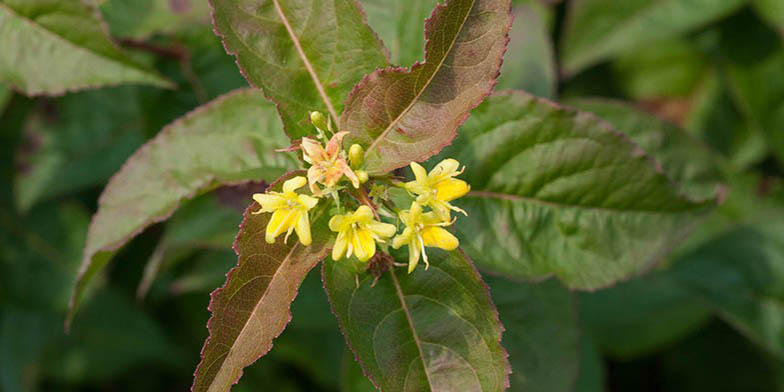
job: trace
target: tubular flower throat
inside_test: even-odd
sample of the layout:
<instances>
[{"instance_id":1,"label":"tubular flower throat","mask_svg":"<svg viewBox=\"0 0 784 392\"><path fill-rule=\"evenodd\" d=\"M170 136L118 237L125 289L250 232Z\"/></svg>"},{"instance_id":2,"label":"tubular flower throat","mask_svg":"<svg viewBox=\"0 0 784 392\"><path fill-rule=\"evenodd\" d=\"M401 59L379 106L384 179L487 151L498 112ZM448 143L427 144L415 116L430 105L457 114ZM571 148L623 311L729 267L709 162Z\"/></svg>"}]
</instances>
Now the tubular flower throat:
<instances>
[{"instance_id":1,"label":"tubular flower throat","mask_svg":"<svg viewBox=\"0 0 784 392\"><path fill-rule=\"evenodd\" d=\"M348 132L345 131L334 134L327 144L325 149L320 142L306 137L302 137L302 143L303 157L306 162L312 165L307 172L308 181L310 189L314 196L321 197L322 193L316 183L323 184L327 188L332 190L344 175L351 181L352 185L356 188L360 187L360 182L357 176L348 164L345 157L345 153L341 149L341 143L343 138Z\"/></svg>"},{"instance_id":2,"label":"tubular flower throat","mask_svg":"<svg viewBox=\"0 0 784 392\"><path fill-rule=\"evenodd\" d=\"M303 194L298 194L294 191L304 186L308 182L303 176L297 176L285 181L282 187L283 193L271 191L264 194L257 193L253 195L253 199L261 205L262 209L254 213L272 212L273 214L266 228L266 241L271 244L275 242L276 237L285 232L284 244L293 230L296 232L302 245L309 246L312 241L308 211L317 205L319 199Z\"/></svg>"},{"instance_id":3,"label":"tubular flower throat","mask_svg":"<svg viewBox=\"0 0 784 392\"><path fill-rule=\"evenodd\" d=\"M333 231L338 233L332 252L332 256L333 260L337 261L345 254L346 258L350 258L353 254L361 261L366 261L375 255L376 247L376 242L384 242L384 239L388 238L394 235L396 231L395 225L380 222L375 220L371 209L367 205L362 205L354 212L350 214L332 216L329 222L329 228Z\"/></svg>"},{"instance_id":4,"label":"tubular flower throat","mask_svg":"<svg viewBox=\"0 0 784 392\"><path fill-rule=\"evenodd\" d=\"M408 272L411 273L419 263L420 253L426 264L426 270L429 265L427 256L425 252L425 247L435 247L450 251L456 249L459 244L458 239L443 227L451 225L452 221L444 221L434 212L423 213L421 205L413 201L410 210L402 211L399 215L406 227L401 234L397 235L393 240L392 246L397 249L406 244L409 248L409 261Z\"/></svg>"},{"instance_id":5,"label":"tubular flower throat","mask_svg":"<svg viewBox=\"0 0 784 392\"><path fill-rule=\"evenodd\" d=\"M416 201L423 206L429 206L441 220L448 221L450 218L450 210L454 210L467 215L465 211L457 207L451 205L449 202L463 196L469 192L470 187L465 181L453 178L462 173L463 169L458 171L459 163L456 159L446 159L442 161L428 173L420 164L412 161L410 165L415 176L415 180L404 184L406 190L414 194L418 195Z\"/></svg>"}]
</instances>

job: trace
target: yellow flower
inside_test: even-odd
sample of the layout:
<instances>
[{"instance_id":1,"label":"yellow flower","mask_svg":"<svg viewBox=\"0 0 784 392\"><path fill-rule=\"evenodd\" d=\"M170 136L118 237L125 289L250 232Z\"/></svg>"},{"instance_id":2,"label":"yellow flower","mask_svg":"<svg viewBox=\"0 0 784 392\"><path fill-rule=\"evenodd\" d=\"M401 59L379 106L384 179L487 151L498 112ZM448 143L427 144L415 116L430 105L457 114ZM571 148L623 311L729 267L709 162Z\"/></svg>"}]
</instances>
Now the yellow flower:
<instances>
[{"instance_id":1,"label":"yellow flower","mask_svg":"<svg viewBox=\"0 0 784 392\"><path fill-rule=\"evenodd\" d=\"M321 143L315 140L305 137L302 138L303 157L306 162L312 165L308 170L307 175L310 189L314 196L321 197L322 193L316 183L324 184L328 189L334 187L344 175L350 180L355 188L360 187L360 182L357 176L350 167L346 161L345 154L341 149L341 143L342 139L348 132L337 132L328 142L325 149Z\"/></svg>"},{"instance_id":2,"label":"yellow flower","mask_svg":"<svg viewBox=\"0 0 784 392\"><path fill-rule=\"evenodd\" d=\"M409 265L408 272L411 273L419 262L420 253L426 264L426 270L429 265L427 256L425 252L425 247L435 247L450 251L456 249L459 244L458 239L443 227L449 225L453 222L445 222L433 212L423 213L422 208L417 202L413 202L409 210L400 212L400 217L406 227L403 232L394 238L392 246L397 249L405 244L409 246Z\"/></svg>"},{"instance_id":3,"label":"yellow flower","mask_svg":"<svg viewBox=\"0 0 784 392\"><path fill-rule=\"evenodd\" d=\"M332 258L337 261L346 253L346 258L350 258L353 253L361 261L367 261L375 254L376 248L376 242L381 242L395 234L396 228L394 225L380 222L375 220L372 211L368 206L362 205L354 212L350 214L340 215L333 216L329 222L329 226L331 230L338 233L332 252Z\"/></svg>"},{"instance_id":4,"label":"yellow flower","mask_svg":"<svg viewBox=\"0 0 784 392\"><path fill-rule=\"evenodd\" d=\"M264 194L254 194L253 199L260 204L262 209L253 213L272 212L273 214L266 228L266 242L274 243L276 237L286 231L285 243L292 231L296 231L300 242L306 246L312 242L308 212L317 205L318 199L307 195L297 194L295 190L305 185L307 181L304 177L298 176L285 181L282 187L283 193L271 191Z\"/></svg>"},{"instance_id":5,"label":"yellow flower","mask_svg":"<svg viewBox=\"0 0 784 392\"><path fill-rule=\"evenodd\" d=\"M466 214L466 212L458 207L452 206L449 202L463 196L470 191L470 187L465 181L453 178L462 173L463 169L458 171L459 163L456 159L445 159L437 165L428 174L422 166L415 162L410 164L416 180L404 184L406 190L417 195L416 201L421 205L431 207L439 218L446 221L450 219L450 209Z\"/></svg>"}]
</instances>

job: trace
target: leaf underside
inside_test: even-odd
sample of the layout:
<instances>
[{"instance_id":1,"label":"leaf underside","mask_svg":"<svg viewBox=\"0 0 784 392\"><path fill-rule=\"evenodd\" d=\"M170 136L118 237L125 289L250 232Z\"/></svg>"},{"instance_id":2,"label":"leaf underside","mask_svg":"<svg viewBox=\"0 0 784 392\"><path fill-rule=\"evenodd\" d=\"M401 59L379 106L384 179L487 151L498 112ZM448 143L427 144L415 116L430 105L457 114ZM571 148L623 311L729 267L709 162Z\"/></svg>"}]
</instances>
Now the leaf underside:
<instances>
[{"instance_id":1,"label":"leaf underside","mask_svg":"<svg viewBox=\"0 0 784 392\"><path fill-rule=\"evenodd\" d=\"M354 0L211 0L215 30L222 38L227 52L235 56L239 67L251 85L262 88L266 95L277 104L285 128L292 140L311 134L309 112L316 110L329 114L335 122L343 108L343 103L351 89L364 75L387 65L383 46L365 22L363 14Z\"/></svg>"},{"instance_id":2,"label":"leaf underside","mask_svg":"<svg viewBox=\"0 0 784 392\"><path fill-rule=\"evenodd\" d=\"M570 288L597 289L644 271L664 256L691 228L710 207L713 202L692 200L681 194L678 187L659 169L660 165L627 137L593 115L559 106L527 94L512 92L493 96L477 109L462 128L459 139L443 153L458 160L469 168L464 175L473 189L459 204L469 212L457 229L457 233L467 253L484 269L518 279L539 279L555 274Z\"/></svg>"},{"instance_id":3,"label":"leaf underside","mask_svg":"<svg viewBox=\"0 0 784 392\"><path fill-rule=\"evenodd\" d=\"M302 246L294 234L285 244L282 236L272 245L265 241L265 230L272 214L251 214L260 207L253 203L245 212L234 247L238 257L238 265L227 274L226 284L212 293L209 309L213 314L208 324L210 335L202 350L202 359L194 375L193 392L227 391L241 377L243 368L249 365L272 349L272 341L280 334L291 319L290 306L297 294L299 286L309 271L326 256L332 233L328 229L326 208L318 208L311 212L313 241L310 246ZM285 176L271 187L279 190L283 179L302 173L296 172Z\"/></svg>"},{"instance_id":4,"label":"leaf underside","mask_svg":"<svg viewBox=\"0 0 784 392\"><path fill-rule=\"evenodd\" d=\"M325 287L329 295L332 308L352 349L361 362L366 373L378 388L384 391L501 391L508 387L509 366L506 353L499 343L503 329L486 287L470 261L461 251L446 252L428 249L430 269L419 268L409 275L395 270L385 273L372 288L373 275L366 273L359 274L359 287L355 281L355 276L364 265L354 261L325 261L322 271Z\"/></svg>"},{"instance_id":5,"label":"leaf underside","mask_svg":"<svg viewBox=\"0 0 784 392\"><path fill-rule=\"evenodd\" d=\"M450 143L455 136L457 127L465 120L469 112L487 96L495 85L508 39L508 32L511 21L509 0L449 0L446 5L438 4L426 23L425 30L426 43L425 62L413 65L410 69L392 68L377 71L369 75L354 89L346 102L346 108L340 119L340 129L351 132L347 137L347 143L357 143L365 147L367 171L372 174L382 174L413 161L423 161Z\"/></svg>"},{"instance_id":6,"label":"leaf underside","mask_svg":"<svg viewBox=\"0 0 784 392\"><path fill-rule=\"evenodd\" d=\"M120 50L107 34L106 29L95 10L78 0L1 0L0 5L0 50L3 54L0 58L0 80L29 95L56 94L86 88L94 88L125 83L147 84L162 87L171 87L170 83L153 70L134 62Z\"/></svg>"},{"instance_id":7,"label":"leaf underside","mask_svg":"<svg viewBox=\"0 0 784 392\"><path fill-rule=\"evenodd\" d=\"M296 166L295 160L287 155L272 151L287 144L273 105L257 90L244 89L232 92L205 105L167 126L154 138L136 152L110 180L99 200L98 209L91 222L83 257L70 305L69 323L92 277L111 259L115 251L148 226L167 218L181 203L219 184L226 184L276 177Z\"/></svg>"}]
</instances>

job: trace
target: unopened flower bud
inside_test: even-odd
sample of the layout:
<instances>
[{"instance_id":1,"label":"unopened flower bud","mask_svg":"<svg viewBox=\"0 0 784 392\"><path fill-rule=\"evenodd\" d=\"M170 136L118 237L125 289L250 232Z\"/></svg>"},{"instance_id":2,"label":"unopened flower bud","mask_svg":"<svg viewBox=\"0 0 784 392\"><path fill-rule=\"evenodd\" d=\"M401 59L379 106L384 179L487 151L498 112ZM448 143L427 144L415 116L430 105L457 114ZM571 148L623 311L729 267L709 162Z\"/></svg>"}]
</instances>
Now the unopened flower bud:
<instances>
[{"instance_id":1,"label":"unopened flower bud","mask_svg":"<svg viewBox=\"0 0 784 392\"><path fill-rule=\"evenodd\" d=\"M369 176L367 172L363 170L358 170L355 172L358 178L360 183L362 184L366 183L369 179Z\"/></svg>"},{"instance_id":2,"label":"unopened flower bud","mask_svg":"<svg viewBox=\"0 0 784 392\"><path fill-rule=\"evenodd\" d=\"M322 130L327 130L328 126L326 117L320 112L316 111L312 111L314 112L310 112L310 119L313 125L318 128Z\"/></svg>"},{"instance_id":3,"label":"unopened flower bud","mask_svg":"<svg viewBox=\"0 0 784 392\"><path fill-rule=\"evenodd\" d=\"M364 158L364 150L361 146L357 144L352 144L349 150L349 161L352 168L357 168L361 166L363 162Z\"/></svg>"}]
</instances>

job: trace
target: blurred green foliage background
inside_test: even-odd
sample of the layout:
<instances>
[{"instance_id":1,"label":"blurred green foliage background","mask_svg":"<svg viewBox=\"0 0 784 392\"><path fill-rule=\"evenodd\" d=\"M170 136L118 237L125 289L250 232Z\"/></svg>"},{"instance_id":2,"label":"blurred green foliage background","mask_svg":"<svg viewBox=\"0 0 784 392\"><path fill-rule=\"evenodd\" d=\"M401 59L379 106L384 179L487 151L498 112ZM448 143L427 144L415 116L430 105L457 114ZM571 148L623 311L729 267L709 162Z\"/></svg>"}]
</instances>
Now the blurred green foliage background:
<instances>
[{"instance_id":1,"label":"blurred green foliage background","mask_svg":"<svg viewBox=\"0 0 784 392\"><path fill-rule=\"evenodd\" d=\"M621 99L680 126L714 150L720 158L727 185L725 201L670 258L644 276L595 293L569 293L552 280L541 283L512 283L488 276L492 294L507 330L502 343L522 346L531 356L513 359L512 391L784 391L784 44L784 2L779 0L627 1L604 0L528 1L514 2L515 22L498 89L516 88L566 103L583 96ZM90 219L104 184L129 155L171 121L214 97L247 85L210 26L206 0L93 0L119 43L141 63L150 65L177 85L174 89L134 86L119 86L32 99L0 85L0 176L0 391L171 391L188 389L206 335L208 293L223 283L226 271L237 262L230 246L250 194L263 188L263 184L221 189L186 204L169 222L152 227L122 250L87 299L70 335L63 333L63 320ZM293 306L293 320L267 357L248 368L235 391L371 391L346 348L315 271L305 281ZM394 62L405 66L422 57L421 50L421 26L436 0L362 0L370 24L388 44ZM391 1L403 3L393 26L384 21Z\"/></svg>"}]
</instances>

